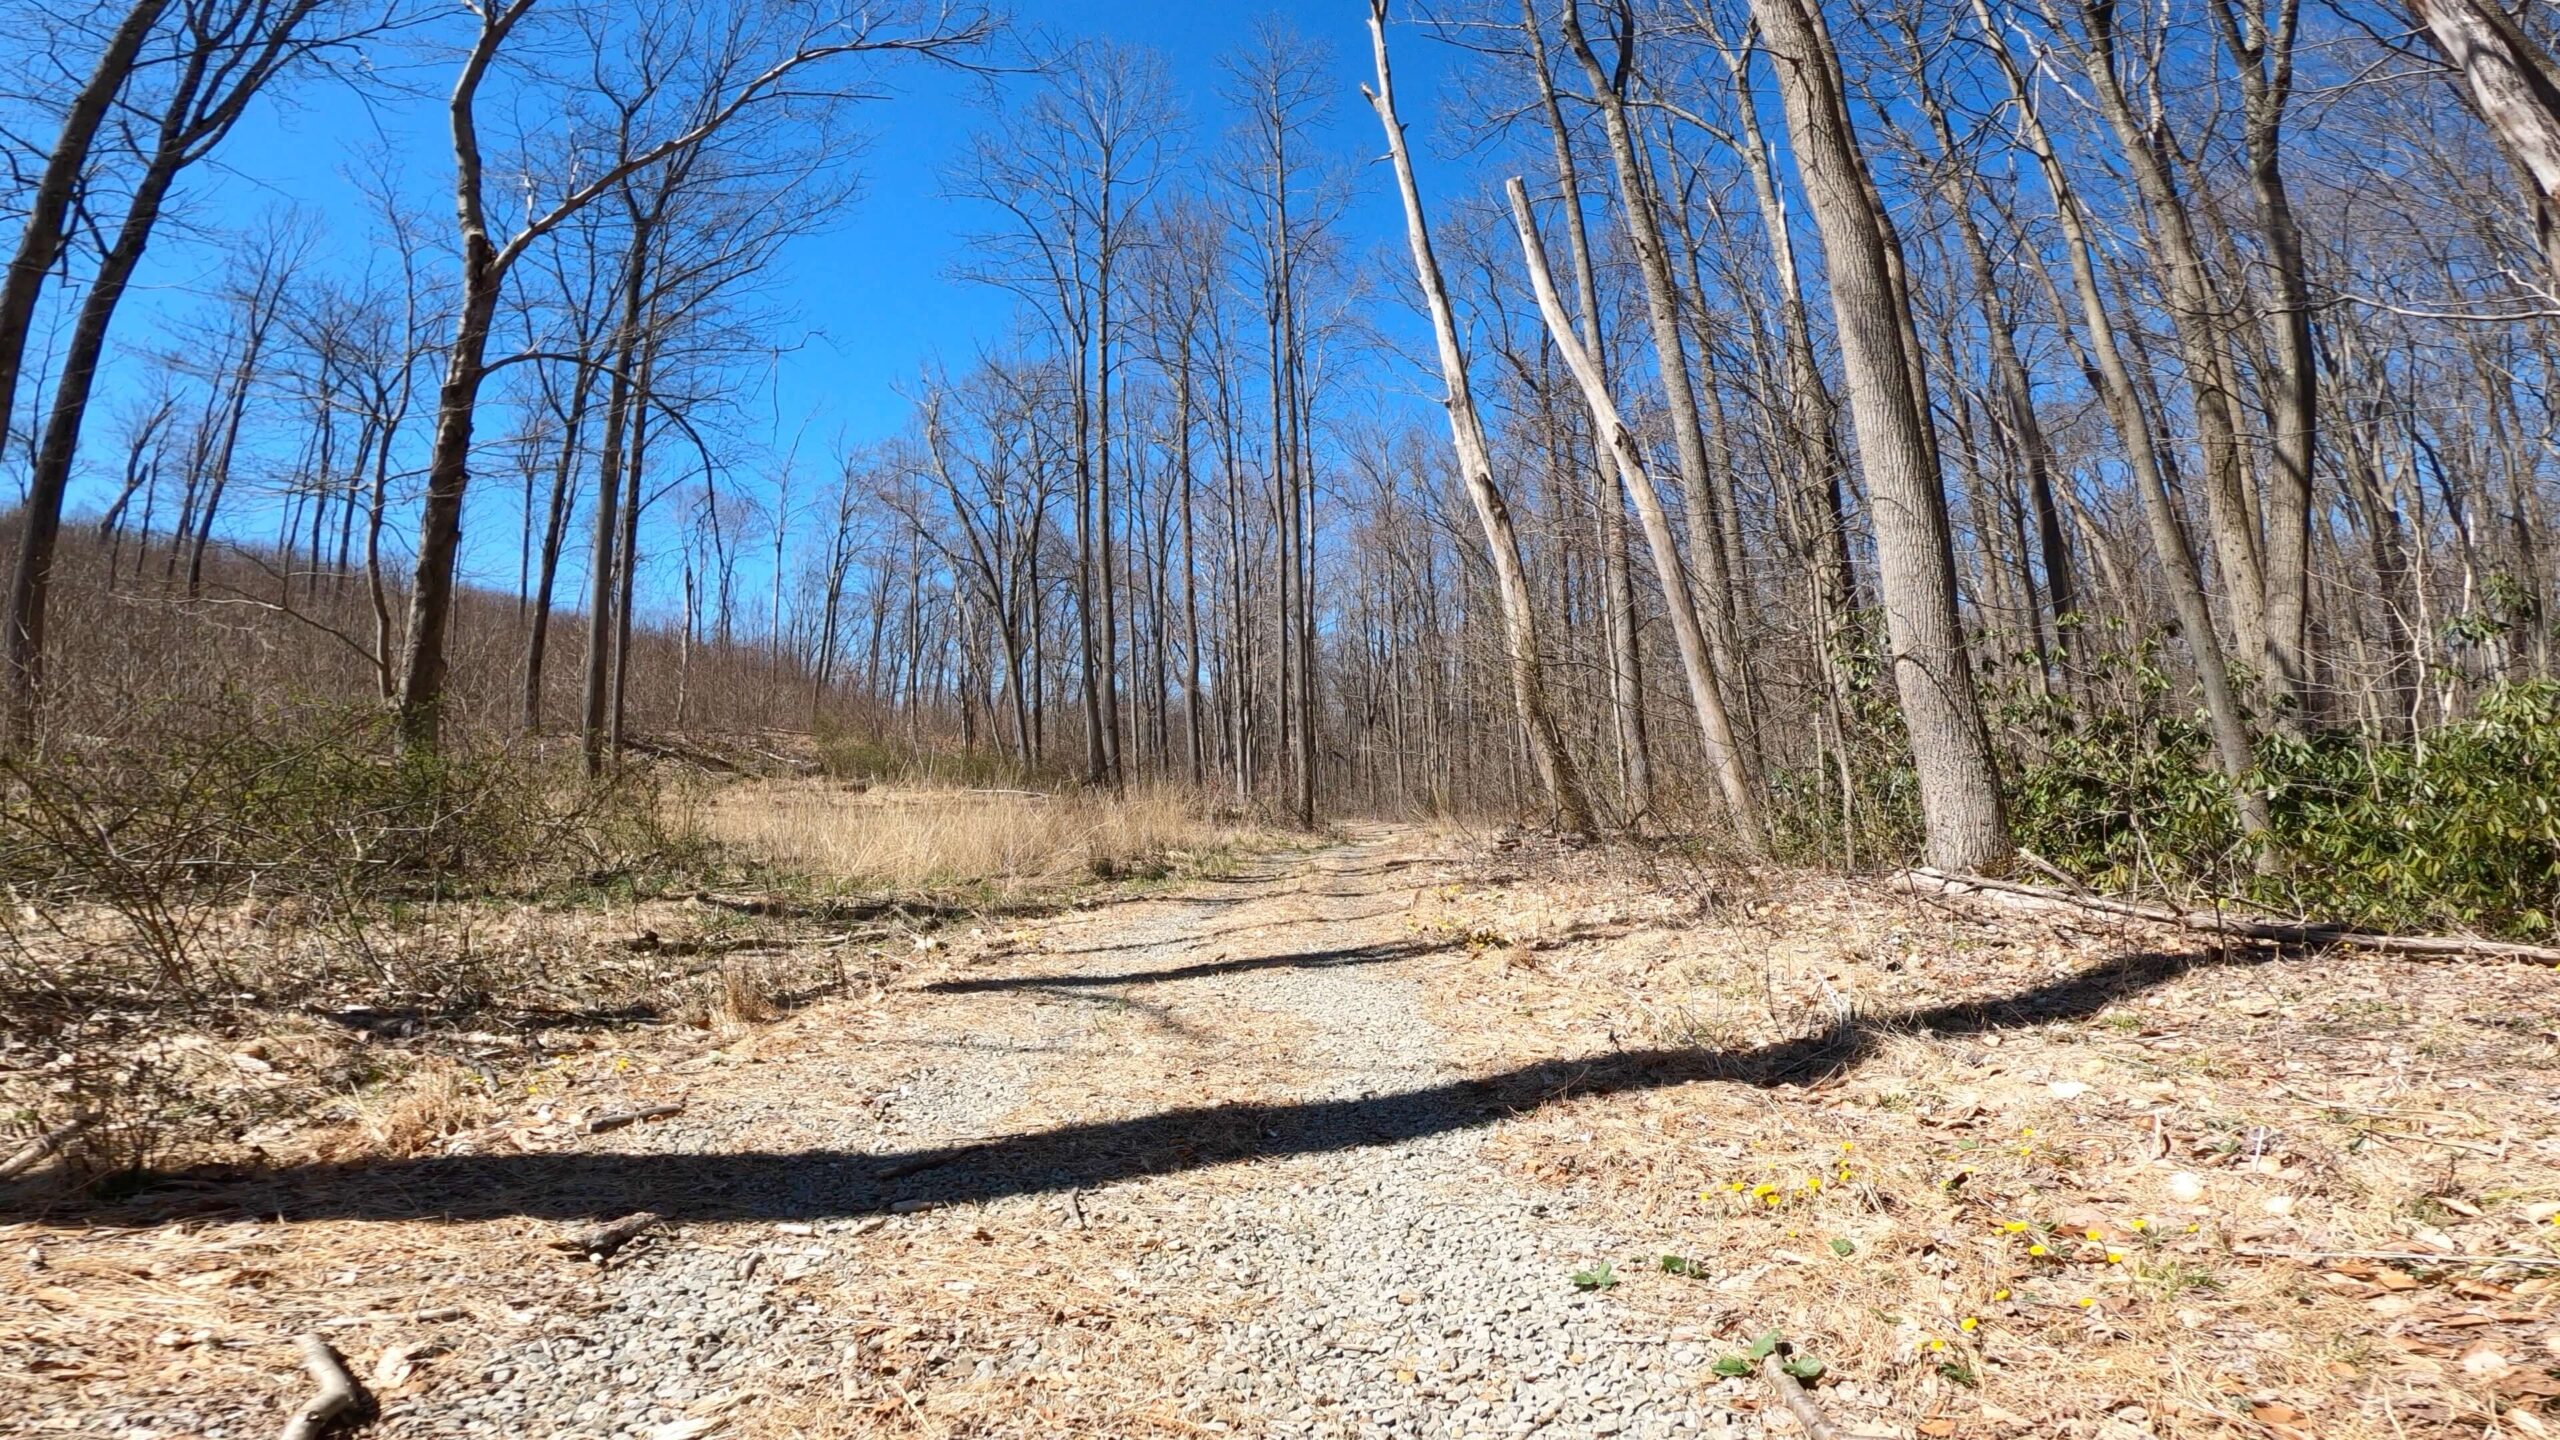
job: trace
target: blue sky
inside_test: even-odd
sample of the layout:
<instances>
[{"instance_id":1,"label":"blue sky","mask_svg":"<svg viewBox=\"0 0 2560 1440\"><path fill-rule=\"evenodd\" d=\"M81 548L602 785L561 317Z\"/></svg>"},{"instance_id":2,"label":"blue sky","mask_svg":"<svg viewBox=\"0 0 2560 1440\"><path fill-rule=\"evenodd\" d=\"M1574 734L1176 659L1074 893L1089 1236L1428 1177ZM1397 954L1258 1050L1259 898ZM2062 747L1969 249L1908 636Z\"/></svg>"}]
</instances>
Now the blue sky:
<instances>
[{"instance_id":1,"label":"blue sky","mask_svg":"<svg viewBox=\"0 0 2560 1440\"><path fill-rule=\"evenodd\" d=\"M776 309L774 383L739 427L778 454L795 443L818 466L837 443L858 444L896 434L910 414L902 391L935 362L959 368L1010 330L1015 301L992 288L953 278L969 230L987 221L944 195L944 172L987 116L988 100L977 82L916 66L891 74L891 98L859 111L861 199L822 231L792 242L767 293ZM367 151L386 150L397 162L399 190L447 242L451 169L443 102L450 66L403 50L383 50L379 58L417 94L367 102L347 86L309 79L258 105L213 163L190 178L181 213L200 232L247 228L287 205L318 223L321 267L360 270L375 224L354 174ZM1061 37L1106 36L1162 54L1191 127L1187 146L1194 155L1214 149L1230 120L1220 103L1221 57L1243 46L1258 19L1273 15L1326 46L1340 85L1324 144L1356 174L1359 195L1342 223L1347 250L1403 267L1402 218L1386 173L1379 131L1357 88L1372 72L1361 0L1195 0L1026 0L1013 10L1019 26ZM120 317L113 350L129 383L138 353L171 345L174 322L218 279L219 250L174 231L146 263L141 290ZM1467 177L1433 162L1435 121L1461 55L1409 22L1411 5L1401 3L1392 30L1400 102L1435 211L1454 199ZM513 583L520 506L492 462L470 500L465 570L481 583ZM94 477L112 442L113 379L91 419L84 470ZM235 533L253 537L275 517L248 509L234 516ZM447 47L463 35L457 16L422 34ZM104 503L94 479L74 494L74 510ZM1420 392L1427 376L1392 377L1390 390ZM288 417L277 413L278 443L291 439ZM1399 272L1388 294L1403 295L1411 282ZM1398 333L1418 321L1388 316Z\"/></svg>"},{"instance_id":2,"label":"blue sky","mask_svg":"<svg viewBox=\"0 0 2560 1440\"><path fill-rule=\"evenodd\" d=\"M985 99L970 82L912 67L894 76L895 98L860 110L862 197L827 230L792 243L772 294L789 318L776 343L806 342L782 358L780 394L767 399L786 436L808 419L857 441L890 433L905 421L906 406L896 392L937 355L957 366L1006 332L1013 301L996 290L952 278L968 230L984 219L943 196L943 173L985 114ZM1358 163L1362 190L1344 225L1354 253L1401 240L1401 218L1386 180L1378 131L1356 88L1371 74L1364 8L1357 0L1284 0L1268 4L1218 0L1029 0L1014 11L1019 23L1066 36L1104 35L1153 48L1164 55L1191 123L1192 150L1213 147L1227 121L1219 103L1220 57L1242 45L1259 16L1276 15L1329 46L1340 86L1327 148ZM224 174L201 176L195 213L212 225L246 225L268 207L288 202L321 218L335 257L353 263L368 231L364 202L347 168L375 126L404 163L403 192L441 224L450 170L439 95L370 108L342 89L306 83L284 103L261 106L222 154ZM1425 152L1442 85L1459 57L1417 28L1395 25L1400 107ZM188 290L203 261L172 250L161 255L161 279ZM417 83L441 88L445 76L421 68Z\"/></svg>"}]
</instances>

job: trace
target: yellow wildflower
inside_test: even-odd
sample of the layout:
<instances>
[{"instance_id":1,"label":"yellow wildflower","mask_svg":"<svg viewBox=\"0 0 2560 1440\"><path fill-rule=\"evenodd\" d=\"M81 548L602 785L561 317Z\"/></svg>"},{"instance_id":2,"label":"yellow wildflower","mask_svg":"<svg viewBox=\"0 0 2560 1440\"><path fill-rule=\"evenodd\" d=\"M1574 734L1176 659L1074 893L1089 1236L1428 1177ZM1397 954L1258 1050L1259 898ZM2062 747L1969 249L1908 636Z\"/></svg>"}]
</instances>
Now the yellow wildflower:
<instances>
[{"instance_id":1,"label":"yellow wildflower","mask_svg":"<svg viewBox=\"0 0 2560 1440\"><path fill-rule=\"evenodd\" d=\"M1959 1329L1970 1334L1978 1328L1978 1318L1968 1316L1960 1321Z\"/></svg>"},{"instance_id":2,"label":"yellow wildflower","mask_svg":"<svg viewBox=\"0 0 2560 1440\"><path fill-rule=\"evenodd\" d=\"M2038 1243L2030 1246L2028 1252L2031 1256L2042 1257L2050 1253L2045 1245Z\"/></svg>"}]
</instances>

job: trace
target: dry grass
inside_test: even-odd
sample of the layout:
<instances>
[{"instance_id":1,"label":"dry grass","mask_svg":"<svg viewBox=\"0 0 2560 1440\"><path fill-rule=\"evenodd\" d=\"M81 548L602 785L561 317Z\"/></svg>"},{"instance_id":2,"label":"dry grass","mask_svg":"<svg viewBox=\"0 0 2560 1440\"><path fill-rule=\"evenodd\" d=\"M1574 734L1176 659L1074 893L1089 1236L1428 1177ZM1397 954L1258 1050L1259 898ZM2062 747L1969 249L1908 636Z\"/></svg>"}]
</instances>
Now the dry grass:
<instances>
[{"instance_id":1,"label":"dry grass","mask_svg":"<svg viewBox=\"0 0 2560 1440\"><path fill-rule=\"evenodd\" d=\"M2194 938L2060 915L2026 916L1928 904L1856 881L1647 874L1622 860L1511 860L1478 885L1437 891L1413 923L1468 937L1476 958L1434 991L1480 1065L1650 1047L1709 1050L1736 1064L1737 1078L1565 1101L1505 1126L1493 1150L1525 1180L1586 1194L1695 1273L1664 1274L1660 1255L1618 1257L1622 1300L1737 1341L1776 1328L1830 1367L1833 1405L1857 1428L1958 1436L2264 1436L2279 1440L2560 1435L2560 1247L2559 976L2514 964L2427 964L2370 956L2198 952ZM1788 1074L1750 1065L1811 1052L1819 1061ZM2121 984L2078 983L2113 966L2130 971ZM1749 1404L1757 1382L1731 1381L1734 1400ZM2378 1262L2353 1251L2443 1258Z\"/></svg>"},{"instance_id":2,"label":"dry grass","mask_svg":"<svg viewBox=\"0 0 2560 1440\"><path fill-rule=\"evenodd\" d=\"M1196 797L1182 790L1139 788L1117 797L1098 793L936 788L872 788L821 779L732 783L690 800L687 820L710 838L790 868L848 886L911 889L984 888L1006 898L1085 879L1146 879L1199 871L1256 839L1254 832L1209 815Z\"/></svg>"},{"instance_id":3,"label":"dry grass","mask_svg":"<svg viewBox=\"0 0 2560 1440\"><path fill-rule=\"evenodd\" d=\"M389 1156L422 1154L465 1132L487 1124L498 1111L491 1081L445 1056L429 1056L401 1082L354 1095L350 1102L362 1142L359 1153Z\"/></svg>"}]
</instances>

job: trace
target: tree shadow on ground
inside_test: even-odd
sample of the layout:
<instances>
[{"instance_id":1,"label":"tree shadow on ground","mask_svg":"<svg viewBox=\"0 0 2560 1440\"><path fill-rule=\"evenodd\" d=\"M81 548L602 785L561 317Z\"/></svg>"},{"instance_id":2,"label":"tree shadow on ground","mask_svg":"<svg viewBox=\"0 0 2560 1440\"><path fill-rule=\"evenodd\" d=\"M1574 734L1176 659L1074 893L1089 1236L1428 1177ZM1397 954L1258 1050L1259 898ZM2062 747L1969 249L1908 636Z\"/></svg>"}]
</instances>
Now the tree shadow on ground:
<instances>
[{"instance_id":1,"label":"tree shadow on ground","mask_svg":"<svg viewBox=\"0 0 2560 1440\"><path fill-rule=\"evenodd\" d=\"M1183 1107L1122 1119L1080 1122L976 1143L875 1154L825 1149L785 1152L515 1154L301 1165L254 1173L203 1170L148 1177L122 1201L77 1212L84 1221L134 1225L226 1214L286 1220L483 1220L519 1215L567 1222L650 1209L677 1220L808 1220L876 1214L899 1205L950 1205L1077 1189L1231 1163L1330 1153L1478 1128L1570 1098L1615 1095L1703 1082L1782 1088L1809 1085L1858 1067L1892 1034L1953 1037L2083 1018L2205 966L2258 963L2274 952L2131 953L2014 994L1877 1015L1851 1015L1816 1034L1748 1049L1679 1048L1601 1052L1385 1094ZM56 1220L72 1218L57 1196L41 1208Z\"/></svg>"},{"instance_id":2,"label":"tree shadow on ground","mask_svg":"<svg viewBox=\"0 0 2560 1440\"><path fill-rule=\"evenodd\" d=\"M1098 974L1027 975L939 981L917 987L922 993L963 994L1025 990L1048 991L1166 983L1269 970L1305 970L1356 967L1402 961L1453 948L1454 942L1407 940L1315 951L1202 962L1165 969Z\"/></svg>"}]
</instances>

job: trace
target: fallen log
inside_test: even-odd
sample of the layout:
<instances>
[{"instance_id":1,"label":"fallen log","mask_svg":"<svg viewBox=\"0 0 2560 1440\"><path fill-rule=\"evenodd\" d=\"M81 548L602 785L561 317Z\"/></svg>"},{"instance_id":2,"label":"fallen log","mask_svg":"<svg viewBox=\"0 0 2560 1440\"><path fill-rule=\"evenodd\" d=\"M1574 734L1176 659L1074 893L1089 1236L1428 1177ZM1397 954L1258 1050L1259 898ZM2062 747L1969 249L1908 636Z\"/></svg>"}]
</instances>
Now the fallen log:
<instances>
[{"instance_id":1,"label":"fallen log","mask_svg":"<svg viewBox=\"0 0 2560 1440\"><path fill-rule=\"evenodd\" d=\"M577 1235L553 1241L551 1248L581 1254L591 1259L602 1259L610 1256L641 1234L664 1223L664 1216L644 1209Z\"/></svg>"},{"instance_id":2,"label":"fallen log","mask_svg":"<svg viewBox=\"0 0 2560 1440\"><path fill-rule=\"evenodd\" d=\"M598 1134L640 1122L668 1118L682 1113L684 1106L680 1103L663 1103L626 1111L611 1112L594 1116L586 1121L584 1128L587 1134Z\"/></svg>"},{"instance_id":3,"label":"fallen log","mask_svg":"<svg viewBox=\"0 0 2560 1440\"><path fill-rule=\"evenodd\" d=\"M62 1150L94 1123L94 1116L80 1116L38 1136L0 1163L0 1180L14 1179Z\"/></svg>"},{"instance_id":4,"label":"fallen log","mask_svg":"<svg viewBox=\"0 0 2560 1440\"><path fill-rule=\"evenodd\" d=\"M362 1405L362 1393L334 1351L318 1333L304 1333L297 1340L304 1367L319 1387L318 1393L290 1418L281 1432L280 1440L315 1440L339 1422L353 1417Z\"/></svg>"},{"instance_id":5,"label":"fallen log","mask_svg":"<svg viewBox=\"0 0 2560 1440\"><path fill-rule=\"evenodd\" d=\"M1914 866L1894 877L1898 887L1920 892L1956 895L1979 891L1997 897L2013 897L2052 906L2119 916L2199 932L2292 946L2339 946L2418 956L2477 956L2560 966L2560 948L2468 937L2395 935L2313 922L2294 922L2230 912L2177 908L2070 893L2045 887Z\"/></svg>"}]
</instances>

